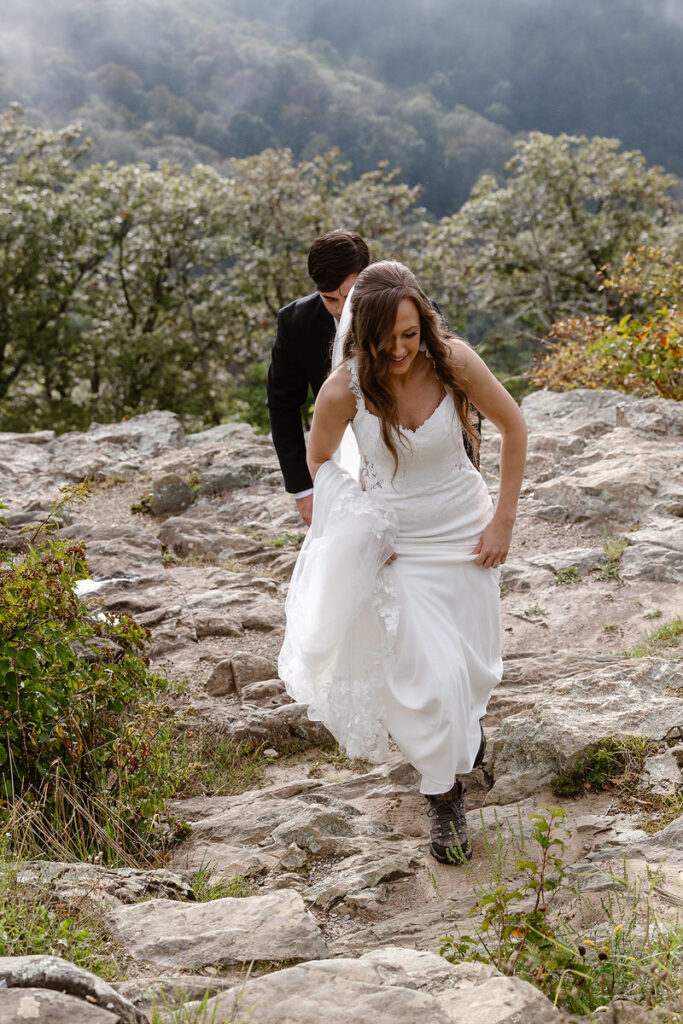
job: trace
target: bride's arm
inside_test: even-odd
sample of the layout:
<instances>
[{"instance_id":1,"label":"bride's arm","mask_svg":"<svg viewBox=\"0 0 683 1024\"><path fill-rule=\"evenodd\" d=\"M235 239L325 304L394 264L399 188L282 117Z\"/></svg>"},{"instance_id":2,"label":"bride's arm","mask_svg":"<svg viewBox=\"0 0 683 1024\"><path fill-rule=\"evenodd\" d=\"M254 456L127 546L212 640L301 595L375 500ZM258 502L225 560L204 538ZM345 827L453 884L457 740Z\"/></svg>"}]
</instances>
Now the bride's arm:
<instances>
[{"instance_id":1,"label":"bride's arm","mask_svg":"<svg viewBox=\"0 0 683 1024\"><path fill-rule=\"evenodd\" d=\"M526 456L527 426L518 405L487 367L481 358L464 342L455 341L452 346L454 367L464 383L467 396L481 412L501 432L500 477L499 493L493 518L485 529L473 553L477 555L475 563L487 568L505 562L510 544L524 471Z\"/></svg>"},{"instance_id":2,"label":"bride's arm","mask_svg":"<svg viewBox=\"0 0 683 1024\"><path fill-rule=\"evenodd\" d=\"M316 400L314 414L307 449L307 464L313 480L320 467L326 462L332 460L341 442L346 427L355 414L356 410L355 400L348 386L349 374L347 368L342 366L331 374L323 385Z\"/></svg>"}]
</instances>

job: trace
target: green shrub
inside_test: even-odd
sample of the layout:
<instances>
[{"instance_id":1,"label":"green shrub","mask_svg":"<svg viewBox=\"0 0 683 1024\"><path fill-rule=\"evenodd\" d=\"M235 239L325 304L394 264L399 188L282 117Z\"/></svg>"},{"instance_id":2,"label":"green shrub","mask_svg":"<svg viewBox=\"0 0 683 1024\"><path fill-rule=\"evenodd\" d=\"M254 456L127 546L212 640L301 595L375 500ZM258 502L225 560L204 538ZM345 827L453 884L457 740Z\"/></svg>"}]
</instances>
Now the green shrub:
<instances>
[{"instance_id":1,"label":"green shrub","mask_svg":"<svg viewBox=\"0 0 683 1024\"><path fill-rule=\"evenodd\" d=\"M504 974L517 976L536 986L557 1006L570 1013L585 1015L621 997L658 1012L651 1020L680 1024L681 968L683 961L683 929L659 919L651 899L659 879L655 873L644 890L625 870L611 877L612 887L598 899L568 881L564 847L571 834L565 827L566 812L559 808L543 807L544 812L528 815L532 825L531 835L526 839L520 815L518 831L508 821L503 828L497 821L494 831L483 829L487 866L486 878L478 877L474 863L466 869L474 875L472 890L476 901L469 915L474 919L467 934L459 930L442 938L440 953L451 962L474 961L493 965Z\"/></svg>"},{"instance_id":2,"label":"green shrub","mask_svg":"<svg viewBox=\"0 0 683 1024\"><path fill-rule=\"evenodd\" d=\"M165 683L150 673L145 654L148 632L125 613L92 615L76 595L76 582L90 576L83 546L48 536L58 522L58 508L33 532L24 555L0 554L0 793L0 802L5 818L18 802L39 807L46 817L61 817L87 847L89 835L100 848L102 836L115 829L135 842L154 839L154 818L165 795L150 786L150 768L156 742L165 728L151 703ZM84 488L71 489L60 503L83 496Z\"/></svg>"},{"instance_id":3,"label":"green shrub","mask_svg":"<svg viewBox=\"0 0 683 1024\"><path fill-rule=\"evenodd\" d=\"M618 296L623 308L642 306L644 312L633 315L629 312L617 320L602 316L569 317L556 322L549 335L545 353L538 358L529 379L534 385L555 390L569 390L575 388L613 389L644 397L660 397L683 400L683 314L678 305L683 277L683 264L670 253L655 247L641 248L623 258L621 270L614 279L604 276L603 287Z\"/></svg>"}]
</instances>

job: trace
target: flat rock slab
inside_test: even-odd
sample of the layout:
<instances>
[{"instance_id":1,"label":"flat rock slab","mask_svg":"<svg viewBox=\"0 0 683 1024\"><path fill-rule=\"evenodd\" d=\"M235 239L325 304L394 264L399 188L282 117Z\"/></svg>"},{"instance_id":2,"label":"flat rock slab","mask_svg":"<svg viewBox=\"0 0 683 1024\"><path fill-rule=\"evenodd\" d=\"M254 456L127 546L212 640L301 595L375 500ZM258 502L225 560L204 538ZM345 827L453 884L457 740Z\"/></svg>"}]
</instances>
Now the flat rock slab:
<instances>
[{"instance_id":1,"label":"flat rock slab","mask_svg":"<svg viewBox=\"0 0 683 1024\"><path fill-rule=\"evenodd\" d=\"M473 895L457 899L438 899L427 902L422 906L412 908L376 921L369 922L345 934L331 944L330 948L333 955L341 957L357 957L390 943L400 943L415 949L432 952L438 948L443 937L453 931L456 924L462 923L463 931L472 926L470 912L477 902Z\"/></svg>"},{"instance_id":2,"label":"flat rock slab","mask_svg":"<svg viewBox=\"0 0 683 1024\"><path fill-rule=\"evenodd\" d=\"M639 829L623 833L590 855L590 859L595 861L614 858L641 859L652 865L666 864L681 870L681 880L683 884L683 814L665 828L653 834L648 834Z\"/></svg>"},{"instance_id":3,"label":"flat rock slab","mask_svg":"<svg viewBox=\"0 0 683 1024\"><path fill-rule=\"evenodd\" d=\"M166 969L195 970L214 965L229 965L265 960L307 960L326 956L327 950L322 935L299 894L291 890L282 891L240 899L226 898L199 904L181 904L167 900L154 900L113 911L106 917L116 939L125 945L130 956L137 961Z\"/></svg>"},{"instance_id":4,"label":"flat rock slab","mask_svg":"<svg viewBox=\"0 0 683 1024\"><path fill-rule=\"evenodd\" d=\"M255 979L209 1001L206 1009L207 1019L226 1020L239 1024L302 1024L323 1020L327 1024L354 1024L366 1020L375 1024L464 1024L559 1024L565 1019L538 990L518 978L506 978L492 967L481 964L451 965L437 955L399 947L384 947L357 959L324 960L300 965Z\"/></svg>"},{"instance_id":5,"label":"flat rock slab","mask_svg":"<svg viewBox=\"0 0 683 1024\"><path fill-rule=\"evenodd\" d=\"M96 903L103 907L114 907L120 904L130 904L142 898L157 897L180 900L195 899L192 887L179 875L163 869L149 870L126 868L108 868L93 864L34 861L19 868L17 879L20 884L43 890L47 889L66 901Z\"/></svg>"},{"instance_id":6,"label":"flat rock slab","mask_svg":"<svg viewBox=\"0 0 683 1024\"><path fill-rule=\"evenodd\" d=\"M492 769L495 782L486 799L487 804L507 803L526 797L548 782L553 775L567 769L592 744L604 738L620 739L634 736L657 740L678 737L683 733L683 699L676 695L683 684L683 668L679 662L645 658L641 659L623 659L617 663L556 679L551 688L530 710L510 716L506 719L493 746Z\"/></svg>"}]
</instances>

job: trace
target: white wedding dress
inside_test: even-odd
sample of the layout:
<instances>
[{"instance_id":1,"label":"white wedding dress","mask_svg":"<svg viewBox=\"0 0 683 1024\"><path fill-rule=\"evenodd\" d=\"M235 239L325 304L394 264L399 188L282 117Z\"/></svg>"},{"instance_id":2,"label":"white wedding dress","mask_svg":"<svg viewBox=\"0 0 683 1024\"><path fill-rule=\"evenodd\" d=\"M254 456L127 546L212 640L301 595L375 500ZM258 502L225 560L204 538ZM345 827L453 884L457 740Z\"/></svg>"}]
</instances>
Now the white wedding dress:
<instances>
[{"instance_id":1,"label":"white wedding dress","mask_svg":"<svg viewBox=\"0 0 683 1024\"><path fill-rule=\"evenodd\" d=\"M388 734L422 775L421 792L438 794L451 788L455 775L469 772L481 742L480 725L492 690L501 677L499 571L475 566L472 552L492 514L492 503L484 482L467 457L454 401L448 392L431 416L416 431L404 430L407 447L399 443L399 467L394 477L394 462L381 437L379 420L365 408L354 361L347 362L357 409L352 425L360 456L359 482L335 461L323 464L315 479L313 520L298 559L287 596L287 630L279 661L279 673L292 697L309 705L309 717L324 722L349 755L380 761L386 755ZM389 566L384 563L393 549L398 557Z\"/></svg>"}]
</instances>

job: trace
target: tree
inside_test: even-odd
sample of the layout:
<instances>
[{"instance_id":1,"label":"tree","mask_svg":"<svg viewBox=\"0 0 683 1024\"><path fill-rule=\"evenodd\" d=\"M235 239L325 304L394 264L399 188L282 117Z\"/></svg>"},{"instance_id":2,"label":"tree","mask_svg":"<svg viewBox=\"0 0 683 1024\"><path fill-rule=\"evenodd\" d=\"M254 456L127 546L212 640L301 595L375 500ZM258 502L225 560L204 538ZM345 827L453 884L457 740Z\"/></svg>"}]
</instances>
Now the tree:
<instances>
[{"instance_id":1,"label":"tree","mask_svg":"<svg viewBox=\"0 0 683 1024\"><path fill-rule=\"evenodd\" d=\"M144 100L144 92L143 83L138 74L116 63L109 62L98 70L96 77L99 92L103 97L117 106L124 106L130 111L137 114L142 111Z\"/></svg>"},{"instance_id":2,"label":"tree","mask_svg":"<svg viewBox=\"0 0 683 1024\"><path fill-rule=\"evenodd\" d=\"M87 147L78 124L54 133L31 127L23 121L21 108L15 105L0 119L0 400L21 377L31 377L39 365L49 370L39 385L48 397L60 373L59 354L68 354L73 342L73 327L68 316L73 298L107 256L110 232L105 225L106 215L92 203L87 191L81 190L75 163Z\"/></svg>"},{"instance_id":3,"label":"tree","mask_svg":"<svg viewBox=\"0 0 683 1024\"><path fill-rule=\"evenodd\" d=\"M516 155L507 163L508 180L501 186L491 174L482 177L459 212L437 223L427 237L424 271L449 308L464 309L469 319L483 316L498 323L514 344L536 347L553 323L568 315L614 312L615 293L603 288L600 274L607 265L616 265L625 253L648 240L654 240L671 217L675 208L670 192L676 180L657 167L647 168L641 152L621 152L618 140L532 133L527 140L516 143Z\"/></svg>"},{"instance_id":4,"label":"tree","mask_svg":"<svg viewBox=\"0 0 683 1024\"><path fill-rule=\"evenodd\" d=\"M268 356L278 308L312 286L306 276L306 253L315 235L336 226L362 230L377 257L401 251L422 216L414 207L417 192L398 182L385 165L355 181L345 181L346 168L335 153L297 164L289 151L273 151L232 163L229 177L200 164L188 175L169 163L152 170L145 164L77 166L79 127L52 134L31 129L15 112L5 116L0 135L0 295L0 420L5 430L43 426L84 428L95 417L108 420L162 406L184 415L194 425L218 422L229 407L235 379Z\"/></svg>"},{"instance_id":5,"label":"tree","mask_svg":"<svg viewBox=\"0 0 683 1024\"><path fill-rule=\"evenodd\" d=\"M235 259L228 272L230 287L239 299L237 315L241 323L237 333L243 340L242 357L266 358L275 328L277 309L313 287L306 273L306 255L313 239L328 230L343 228L361 233L370 246L373 259L406 253L424 211L414 206L419 192L397 181L397 174L384 165L352 182L343 180L349 166L339 162L337 151L296 164L288 150L268 150L258 156L232 163L233 182L229 200L231 244Z\"/></svg>"}]
</instances>

